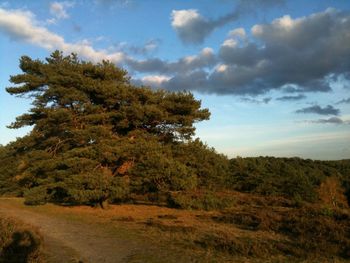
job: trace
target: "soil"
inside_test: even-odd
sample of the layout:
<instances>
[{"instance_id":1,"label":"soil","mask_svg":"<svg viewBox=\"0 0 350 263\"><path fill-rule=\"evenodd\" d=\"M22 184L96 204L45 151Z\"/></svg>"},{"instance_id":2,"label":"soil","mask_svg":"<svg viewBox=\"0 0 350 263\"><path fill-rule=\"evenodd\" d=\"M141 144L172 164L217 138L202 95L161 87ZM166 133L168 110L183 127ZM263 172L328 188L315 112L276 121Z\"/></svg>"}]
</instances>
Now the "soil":
<instances>
[{"instance_id":1,"label":"soil","mask_svg":"<svg viewBox=\"0 0 350 263\"><path fill-rule=\"evenodd\" d=\"M16 218L37 228L43 237L44 241L44 246L49 263L75 262L84 263L107 263L130 262L143 262L136 259L141 255L147 253L148 247L144 244L126 239L124 235L118 236L118 233L112 232L102 226L81 222L76 222L68 219L40 213L36 211L29 211L25 208L19 207L15 207L3 200L0 201L0 216L3 215Z\"/></svg>"}]
</instances>

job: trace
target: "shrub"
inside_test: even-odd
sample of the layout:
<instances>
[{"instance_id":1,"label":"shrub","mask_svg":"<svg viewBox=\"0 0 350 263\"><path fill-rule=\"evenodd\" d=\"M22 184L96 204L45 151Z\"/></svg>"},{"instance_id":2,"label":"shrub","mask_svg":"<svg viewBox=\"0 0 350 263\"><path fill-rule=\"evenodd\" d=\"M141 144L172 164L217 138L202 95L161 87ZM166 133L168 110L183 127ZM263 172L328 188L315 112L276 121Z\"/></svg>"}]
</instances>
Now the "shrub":
<instances>
[{"instance_id":1,"label":"shrub","mask_svg":"<svg viewBox=\"0 0 350 263\"><path fill-rule=\"evenodd\" d=\"M348 208L347 197L346 199L345 193L345 189L342 187L338 178L334 176L330 176L332 177L328 177L323 181L318 189L318 195L321 202L328 207L329 207L336 208L334 207L343 208Z\"/></svg>"},{"instance_id":2,"label":"shrub","mask_svg":"<svg viewBox=\"0 0 350 263\"><path fill-rule=\"evenodd\" d=\"M24 192L25 202L26 205L41 205L45 204L48 200L47 188L42 186L38 186L40 187L35 187L27 190Z\"/></svg>"},{"instance_id":3,"label":"shrub","mask_svg":"<svg viewBox=\"0 0 350 263\"><path fill-rule=\"evenodd\" d=\"M198 179L198 186L205 189L212 190L210 191L220 190L226 187L226 182L225 181L229 173L229 160L225 155L217 153L214 148L209 147L198 139L182 144L176 144L172 146L174 158L191 169Z\"/></svg>"},{"instance_id":4,"label":"shrub","mask_svg":"<svg viewBox=\"0 0 350 263\"><path fill-rule=\"evenodd\" d=\"M247 257L254 257L265 258L270 257L276 253L276 242L271 240L262 240L257 238L241 237L236 237L224 232L215 232L211 233L205 234L196 241L197 244L207 249L213 249L235 255Z\"/></svg>"},{"instance_id":5,"label":"shrub","mask_svg":"<svg viewBox=\"0 0 350 263\"><path fill-rule=\"evenodd\" d=\"M167 201L169 206L178 208L187 209L211 210L218 210L226 208L231 206L235 203L235 199L229 195L220 195L220 193L209 191L205 191L199 192L201 191L193 192L182 192L170 193Z\"/></svg>"},{"instance_id":6,"label":"shrub","mask_svg":"<svg viewBox=\"0 0 350 263\"><path fill-rule=\"evenodd\" d=\"M40 263L45 261L43 254L42 243L42 239L38 232L30 226L24 225L16 220L7 218L0 218L0 263L16 262L17 263Z\"/></svg>"},{"instance_id":7,"label":"shrub","mask_svg":"<svg viewBox=\"0 0 350 263\"><path fill-rule=\"evenodd\" d=\"M129 197L130 191L127 178L119 177L115 177L117 178L113 178L113 179L110 186L110 192L109 201L113 203L117 203L125 201L130 198Z\"/></svg>"},{"instance_id":8,"label":"shrub","mask_svg":"<svg viewBox=\"0 0 350 263\"><path fill-rule=\"evenodd\" d=\"M318 195L316 190L325 177L333 173L325 166L317 164L310 160L304 160L297 158L277 158L269 157L247 158L241 158L230 159L230 176L227 177L227 184L232 189L239 191L255 193L274 196L283 196L292 199L298 200L298 202L304 201L313 202L317 200Z\"/></svg>"},{"instance_id":9,"label":"shrub","mask_svg":"<svg viewBox=\"0 0 350 263\"><path fill-rule=\"evenodd\" d=\"M330 258L335 256L350 259L350 238L349 234L350 224L350 216L349 211L336 209L326 209L315 206L306 205L301 208L295 208L287 210L275 210L263 208L247 208L243 211L237 210L227 210L216 216L213 216L214 221L223 223L232 224L239 228L247 230L256 231L260 230L272 232L285 236L288 241L280 244L276 244L270 252L276 254L290 254L297 258L322 257ZM230 244L235 245L225 235L222 237L216 236L210 240L205 239L207 244L226 244L226 250L236 252L233 248L229 248Z\"/></svg>"}]
</instances>

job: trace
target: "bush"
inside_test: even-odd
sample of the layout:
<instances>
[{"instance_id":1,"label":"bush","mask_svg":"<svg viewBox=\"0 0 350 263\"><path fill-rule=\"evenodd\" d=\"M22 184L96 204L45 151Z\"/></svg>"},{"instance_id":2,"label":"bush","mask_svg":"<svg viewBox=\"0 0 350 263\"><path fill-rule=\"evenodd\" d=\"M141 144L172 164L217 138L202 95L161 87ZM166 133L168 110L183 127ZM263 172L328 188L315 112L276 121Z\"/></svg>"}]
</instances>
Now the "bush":
<instances>
[{"instance_id":1,"label":"bush","mask_svg":"<svg viewBox=\"0 0 350 263\"><path fill-rule=\"evenodd\" d=\"M178 158L176 157L171 145L159 143L156 137L138 133L136 138L129 142L129 143L123 152L129 156L125 157L134 161L127 174L130 178L130 191L135 194L145 194L169 191L179 191L193 189L197 187L197 175L194 169L184 163Z\"/></svg>"},{"instance_id":2,"label":"bush","mask_svg":"<svg viewBox=\"0 0 350 263\"><path fill-rule=\"evenodd\" d=\"M42 239L38 232L34 229L28 225L24 225L16 220L7 218L0 218L0 263L16 262L17 263L38 263L45 262L43 254L42 243Z\"/></svg>"},{"instance_id":3,"label":"bush","mask_svg":"<svg viewBox=\"0 0 350 263\"><path fill-rule=\"evenodd\" d=\"M113 179L111 184L110 187L110 194L109 201L113 203L119 203L128 200L130 192L129 187L127 180L127 178L126 178L117 177Z\"/></svg>"},{"instance_id":4,"label":"bush","mask_svg":"<svg viewBox=\"0 0 350 263\"><path fill-rule=\"evenodd\" d=\"M294 200L312 202L316 201L318 196L316 189L326 177L332 174L326 166L314 162L310 160L304 160L297 158L277 158L269 157L247 158L241 158L230 159L230 175L227 179L227 184L230 188L238 191L256 193L264 195L277 196L283 196Z\"/></svg>"},{"instance_id":5,"label":"bush","mask_svg":"<svg viewBox=\"0 0 350 263\"><path fill-rule=\"evenodd\" d=\"M175 159L182 164L186 165L197 176L198 180L198 186L205 189L212 190L210 191L220 190L226 187L226 179L229 174L229 160L225 155L217 153L214 148L209 147L198 139L182 144L176 144L172 146L173 154Z\"/></svg>"},{"instance_id":6,"label":"bush","mask_svg":"<svg viewBox=\"0 0 350 263\"><path fill-rule=\"evenodd\" d=\"M38 186L40 187L36 187L26 190L24 193L25 202L23 202L27 205L41 205L45 204L48 200L47 188L42 186Z\"/></svg>"},{"instance_id":7,"label":"bush","mask_svg":"<svg viewBox=\"0 0 350 263\"><path fill-rule=\"evenodd\" d=\"M232 224L239 228L252 231L265 231L272 232L287 237L288 242L281 244L277 244L269 253L280 254L289 254L297 258L322 257L341 257L345 259L350 259L350 238L349 234L350 224L350 215L348 210L328 209L308 205L300 208L277 210L262 208L247 208L243 211L237 210L226 210L217 216L213 216L213 220L221 223ZM216 244L227 243L227 237L222 237L216 236L215 241ZM206 243L213 245L213 239L209 242L207 239ZM229 246L226 250L233 251Z\"/></svg>"},{"instance_id":8,"label":"bush","mask_svg":"<svg viewBox=\"0 0 350 263\"><path fill-rule=\"evenodd\" d=\"M230 207L235 203L235 199L229 195L220 195L220 193L209 191L204 191L200 192L199 191L195 192L178 192L169 194L167 202L170 207L173 207L185 209L213 210L218 210Z\"/></svg>"},{"instance_id":9,"label":"bush","mask_svg":"<svg viewBox=\"0 0 350 263\"><path fill-rule=\"evenodd\" d=\"M274 223L274 228L279 232L288 235L293 240L294 240L297 247L303 250L302 256L306 257L310 254L329 256L334 255L349 259L350 259L350 236L348 235L350 227L350 214L344 210L329 210L309 207L305 207L295 211L291 211L285 215L279 223Z\"/></svg>"},{"instance_id":10,"label":"bush","mask_svg":"<svg viewBox=\"0 0 350 263\"><path fill-rule=\"evenodd\" d=\"M217 232L215 233L211 233L205 234L196 241L197 244L207 249L213 249L219 251L225 252L236 256L253 257L266 258L270 257L275 254L276 250L276 243L271 240L262 240L257 238L241 237L236 237L227 233L223 232Z\"/></svg>"}]
</instances>

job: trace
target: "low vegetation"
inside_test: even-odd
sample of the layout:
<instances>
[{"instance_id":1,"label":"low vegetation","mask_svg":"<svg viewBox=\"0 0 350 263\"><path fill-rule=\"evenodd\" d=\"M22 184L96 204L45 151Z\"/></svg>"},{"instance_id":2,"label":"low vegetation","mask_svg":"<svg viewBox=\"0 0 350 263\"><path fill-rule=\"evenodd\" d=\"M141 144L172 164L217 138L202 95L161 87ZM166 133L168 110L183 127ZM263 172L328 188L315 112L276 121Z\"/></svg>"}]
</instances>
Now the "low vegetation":
<instances>
[{"instance_id":1,"label":"low vegetation","mask_svg":"<svg viewBox=\"0 0 350 263\"><path fill-rule=\"evenodd\" d=\"M8 218L0 217L0 262L3 263L41 263L46 262L44 257L43 250L43 241L40 235L36 229L31 226L22 223L12 218Z\"/></svg>"}]
</instances>

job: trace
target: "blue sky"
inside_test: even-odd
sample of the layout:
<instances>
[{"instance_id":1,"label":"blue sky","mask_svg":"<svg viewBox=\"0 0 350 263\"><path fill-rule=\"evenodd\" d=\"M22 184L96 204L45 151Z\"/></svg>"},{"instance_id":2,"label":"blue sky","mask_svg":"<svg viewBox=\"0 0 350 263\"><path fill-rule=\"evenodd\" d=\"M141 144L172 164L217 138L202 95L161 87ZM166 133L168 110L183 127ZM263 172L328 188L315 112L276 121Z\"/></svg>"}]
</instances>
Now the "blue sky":
<instances>
[{"instance_id":1,"label":"blue sky","mask_svg":"<svg viewBox=\"0 0 350 263\"><path fill-rule=\"evenodd\" d=\"M22 55L43 59L57 48L67 54L75 52L83 59L96 62L107 59L127 69L134 83L172 90L191 90L212 113L211 120L196 124L198 137L214 148L230 157L241 156L296 156L315 159L350 159L350 2L346 0L285 1L281 0L199 0L195 1L185 0L115 0L19 1L0 1L0 144L5 144L29 132L30 128L11 130L6 128L16 117L30 108L30 100L9 96L4 89L10 85L8 76L20 73L18 62Z\"/></svg>"}]
</instances>

